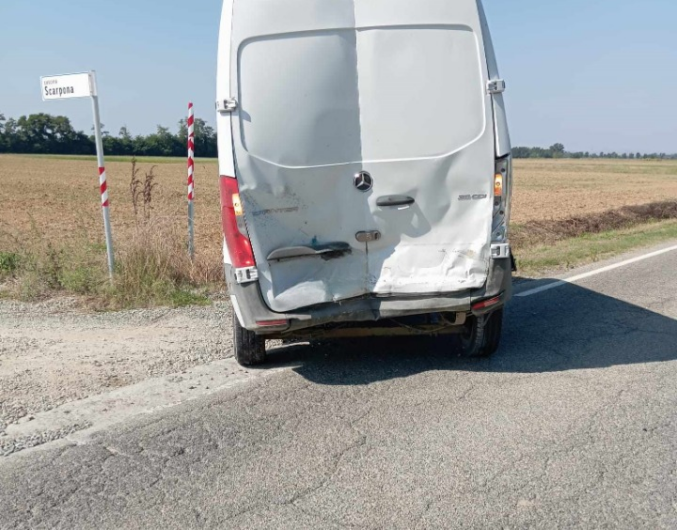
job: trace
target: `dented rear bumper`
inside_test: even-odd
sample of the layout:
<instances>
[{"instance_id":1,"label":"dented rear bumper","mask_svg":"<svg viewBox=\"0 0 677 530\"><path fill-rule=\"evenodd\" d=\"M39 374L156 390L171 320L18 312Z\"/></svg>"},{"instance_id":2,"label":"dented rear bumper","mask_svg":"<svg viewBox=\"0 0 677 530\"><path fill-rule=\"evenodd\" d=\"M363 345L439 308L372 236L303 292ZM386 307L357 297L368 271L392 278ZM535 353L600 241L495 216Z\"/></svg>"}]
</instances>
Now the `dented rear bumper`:
<instances>
[{"instance_id":1,"label":"dented rear bumper","mask_svg":"<svg viewBox=\"0 0 677 530\"><path fill-rule=\"evenodd\" d=\"M336 323L365 323L412 316L436 313L470 313L474 303L501 295L501 304L491 307L492 311L501 307L510 300L512 293L512 270L511 259L492 259L487 282L483 288L455 293L421 296L380 298L372 296L321 305L287 313L277 313L270 310L264 301L258 282L242 284L237 282L233 268L227 265L225 272L233 307L242 326L259 334L276 337L319 326Z\"/></svg>"}]
</instances>

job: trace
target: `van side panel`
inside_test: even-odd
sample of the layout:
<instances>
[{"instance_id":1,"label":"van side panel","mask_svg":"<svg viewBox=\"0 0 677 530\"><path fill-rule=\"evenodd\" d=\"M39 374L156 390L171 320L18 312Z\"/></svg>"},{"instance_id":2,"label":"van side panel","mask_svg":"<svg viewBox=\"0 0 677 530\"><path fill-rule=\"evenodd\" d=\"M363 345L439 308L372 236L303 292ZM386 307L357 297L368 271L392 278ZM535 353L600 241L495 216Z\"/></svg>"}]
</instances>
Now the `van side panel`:
<instances>
[{"instance_id":1,"label":"van side panel","mask_svg":"<svg viewBox=\"0 0 677 530\"><path fill-rule=\"evenodd\" d=\"M231 98L231 52L232 18L233 0L224 0L220 28L218 50L217 87L217 101ZM219 165L220 175L235 177L231 121L231 115L217 113Z\"/></svg>"},{"instance_id":2,"label":"van side panel","mask_svg":"<svg viewBox=\"0 0 677 530\"><path fill-rule=\"evenodd\" d=\"M224 0L222 10L218 48L217 82L216 101L230 98L230 56L232 29L232 20L233 0ZM230 115L217 112L216 119L218 133L217 137L219 164L219 175L235 177L235 171L231 119ZM223 259L225 265L231 265L232 261L224 239L223 246Z\"/></svg>"},{"instance_id":3,"label":"van side panel","mask_svg":"<svg viewBox=\"0 0 677 530\"><path fill-rule=\"evenodd\" d=\"M504 94L495 94L493 97L493 104L494 120L496 143L496 156L500 158L511 154L511 144L504 98ZM484 38L488 70L490 79L500 79L500 75L496 56L487 19L485 14L481 0L477 0L480 17L482 31Z\"/></svg>"}]
</instances>

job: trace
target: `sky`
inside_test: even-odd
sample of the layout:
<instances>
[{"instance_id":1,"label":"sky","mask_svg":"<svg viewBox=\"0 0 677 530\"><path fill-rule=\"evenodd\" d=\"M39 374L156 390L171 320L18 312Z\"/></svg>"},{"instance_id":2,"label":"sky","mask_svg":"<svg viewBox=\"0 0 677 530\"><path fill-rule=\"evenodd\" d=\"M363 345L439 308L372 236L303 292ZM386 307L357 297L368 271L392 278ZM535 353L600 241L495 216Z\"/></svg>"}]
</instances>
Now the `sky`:
<instances>
[{"instance_id":1,"label":"sky","mask_svg":"<svg viewBox=\"0 0 677 530\"><path fill-rule=\"evenodd\" d=\"M560 141L569 151L677 152L677 30L677 1L669 0L484 0L502 75L509 87L506 95L513 145L547 146ZM106 129L115 135L124 124L135 134L153 132L158 124L174 128L186 112L187 101L195 101L197 116L214 123L216 55L221 2L217 0L108 0L0 0L0 113L13 117L40 112L69 116L78 130L91 130L91 109L85 100L46 102L41 101L39 79L42 75L97 70L102 118Z\"/></svg>"}]
</instances>

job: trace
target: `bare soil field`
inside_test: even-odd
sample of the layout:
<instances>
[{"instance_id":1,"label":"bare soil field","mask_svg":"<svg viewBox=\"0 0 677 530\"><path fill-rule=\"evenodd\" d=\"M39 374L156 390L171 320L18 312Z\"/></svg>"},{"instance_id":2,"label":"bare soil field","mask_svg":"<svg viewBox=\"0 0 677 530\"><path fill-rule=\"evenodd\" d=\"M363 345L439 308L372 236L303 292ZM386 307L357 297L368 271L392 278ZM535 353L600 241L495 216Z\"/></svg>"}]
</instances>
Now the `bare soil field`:
<instances>
[{"instance_id":1,"label":"bare soil field","mask_svg":"<svg viewBox=\"0 0 677 530\"><path fill-rule=\"evenodd\" d=\"M6 155L0 155L0 248L14 248L18 241L27 243L38 238L56 242L65 242L82 237L103 242L103 225L101 215L97 165L95 161ZM140 180L153 168L156 186L153 192L151 222L158 225L169 224L187 228L187 175L186 164L181 162L159 163L140 160L138 164ZM197 161L195 174L196 186L196 252L210 261L220 262L221 246L220 207L217 164L211 161L203 162ZM130 190L132 164L128 162L108 162L107 169L114 239L124 238L143 217L143 212L135 215Z\"/></svg>"},{"instance_id":2,"label":"bare soil field","mask_svg":"<svg viewBox=\"0 0 677 530\"><path fill-rule=\"evenodd\" d=\"M597 214L622 207L677 199L677 161L631 160L564 160L516 160L515 165L515 183L513 199L513 222L523 224L533 221L562 220Z\"/></svg>"},{"instance_id":3,"label":"bare soil field","mask_svg":"<svg viewBox=\"0 0 677 530\"><path fill-rule=\"evenodd\" d=\"M677 161L613 160L516 160L515 167L513 222L519 225L545 221L560 221L598 214L623 207L677 199ZM84 237L103 242L96 162L92 160L63 159L9 155L1 155L0 160L0 249L12 248L38 238L49 241L62 242ZM221 259L221 237L218 180L218 165L213 161L199 161L196 166L196 244L198 256L218 267ZM184 162L175 160L163 161L139 159L140 179L153 168L157 186L153 193L151 223L158 225L169 224L183 231L186 224L186 171ZM132 166L129 161L107 163L114 237L122 240L143 216L142 212L135 215L129 188Z\"/></svg>"}]
</instances>

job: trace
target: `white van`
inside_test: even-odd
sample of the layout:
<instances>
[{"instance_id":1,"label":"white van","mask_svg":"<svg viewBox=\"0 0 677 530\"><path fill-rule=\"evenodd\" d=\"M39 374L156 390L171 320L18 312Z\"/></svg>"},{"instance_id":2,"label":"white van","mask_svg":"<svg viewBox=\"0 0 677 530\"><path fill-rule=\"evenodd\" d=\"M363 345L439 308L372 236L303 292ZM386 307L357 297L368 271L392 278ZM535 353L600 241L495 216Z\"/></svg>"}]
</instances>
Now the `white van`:
<instances>
[{"instance_id":1,"label":"white van","mask_svg":"<svg viewBox=\"0 0 677 530\"><path fill-rule=\"evenodd\" d=\"M235 355L242 365L253 365L265 362L265 339L307 339L383 335L455 335L462 352L474 356L490 355L499 347L504 305L511 296L512 264L508 236L511 184L511 149L502 94L506 84L500 79L481 0L225 0L220 33L217 104L225 271L234 310Z\"/></svg>"}]
</instances>

